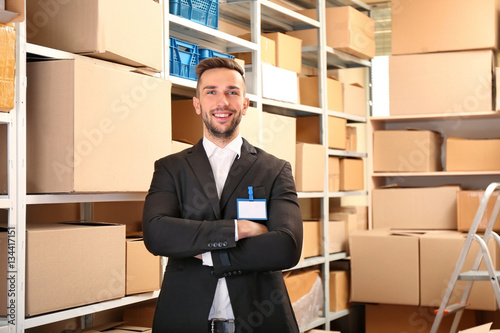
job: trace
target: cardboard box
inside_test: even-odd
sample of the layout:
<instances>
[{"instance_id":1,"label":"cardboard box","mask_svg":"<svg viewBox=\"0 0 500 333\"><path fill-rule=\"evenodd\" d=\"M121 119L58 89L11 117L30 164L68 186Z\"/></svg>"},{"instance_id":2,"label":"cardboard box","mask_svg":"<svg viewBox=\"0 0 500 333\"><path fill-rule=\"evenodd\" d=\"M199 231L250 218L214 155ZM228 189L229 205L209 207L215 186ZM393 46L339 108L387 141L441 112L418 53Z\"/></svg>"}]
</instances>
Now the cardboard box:
<instances>
[{"instance_id":1,"label":"cardboard box","mask_svg":"<svg viewBox=\"0 0 500 333\"><path fill-rule=\"evenodd\" d=\"M293 103L297 104L299 101L299 86L297 73L271 65L266 63L262 63L262 97L280 101ZM254 76L252 70L252 66L245 66L245 77L247 89L248 92L252 92Z\"/></svg>"},{"instance_id":2,"label":"cardboard box","mask_svg":"<svg viewBox=\"0 0 500 333\"><path fill-rule=\"evenodd\" d=\"M343 84L348 85L354 85L365 88L369 86L368 85L369 72L367 67L353 67L349 68L329 69L328 68L327 73L328 77L331 77L339 81Z\"/></svg>"},{"instance_id":3,"label":"cardboard box","mask_svg":"<svg viewBox=\"0 0 500 333\"><path fill-rule=\"evenodd\" d=\"M296 118L267 112L259 112L255 107L249 107L246 114L243 118L240 124L240 134L252 144L263 149L267 152L272 154L277 157L288 161L291 165L293 174L295 175L296 151L295 147L296 137Z\"/></svg>"},{"instance_id":4,"label":"cardboard box","mask_svg":"<svg viewBox=\"0 0 500 333\"><path fill-rule=\"evenodd\" d=\"M134 325L148 327L152 327L154 315L157 303L157 299L153 299L151 300L145 301L138 303L133 304L128 306L124 308L123 313L123 320L130 325Z\"/></svg>"},{"instance_id":5,"label":"cardboard box","mask_svg":"<svg viewBox=\"0 0 500 333\"><path fill-rule=\"evenodd\" d=\"M127 238L126 243L126 285L125 294L130 295L138 293L147 292L158 290L161 288L161 278L163 272L161 268L161 257L155 256L148 251L145 246L143 238Z\"/></svg>"},{"instance_id":6,"label":"cardboard box","mask_svg":"<svg viewBox=\"0 0 500 333\"><path fill-rule=\"evenodd\" d=\"M274 40L262 35L261 36L260 40L261 62L276 66L276 43ZM237 58L244 60L245 64L252 64L252 52L239 52L235 53L230 53ZM247 33L237 37L250 41L251 39L251 34Z\"/></svg>"},{"instance_id":7,"label":"cardboard box","mask_svg":"<svg viewBox=\"0 0 500 333\"><path fill-rule=\"evenodd\" d=\"M334 202L335 198L330 198L329 203L329 215L332 220L332 213L341 212L345 212L352 215L356 215L356 220L357 230L368 230L368 206L335 206Z\"/></svg>"},{"instance_id":8,"label":"cardboard box","mask_svg":"<svg viewBox=\"0 0 500 333\"><path fill-rule=\"evenodd\" d=\"M458 230L468 232L473 222L480 204L484 196L485 190L462 190L457 193L457 220ZM479 223L478 230L480 232L484 232L488 224L495 204L498 198L498 192L493 192ZM500 231L500 216L498 216L493 228L494 231Z\"/></svg>"},{"instance_id":9,"label":"cardboard box","mask_svg":"<svg viewBox=\"0 0 500 333\"><path fill-rule=\"evenodd\" d=\"M304 270L288 272L284 273L284 279L287 290L289 294L290 300L292 304L296 302L309 293L312 289L315 282L319 279L321 279L320 272L319 270L308 269Z\"/></svg>"},{"instance_id":10,"label":"cardboard box","mask_svg":"<svg viewBox=\"0 0 500 333\"><path fill-rule=\"evenodd\" d=\"M4 0L4 8L0 12L0 23L5 24L24 21L25 13L24 0Z\"/></svg>"},{"instance_id":11,"label":"cardboard box","mask_svg":"<svg viewBox=\"0 0 500 333\"><path fill-rule=\"evenodd\" d=\"M27 226L26 237L26 296L25 307L26 315L30 316L121 297L125 296L125 225L102 223L76 223L64 223L32 224ZM7 283L0 296L3 306L0 311L2 315L6 315L7 295ZM8 238L6 230L0 233L0 244L6 249ZM7 251L3 251L2 264L7 268ZM4 275L3 280L7 280L7 270L2 270Z\"/></svg>"},{"instance_id":12,"label":"cardboard box","mask_svg":"<svg viewBox=\"0 0 500 333\"><path fill-rule=\"evenodd\" d=\"M170 113L170 81L108 67L90 60L54 60L39 62L28 62L27 67L28 80L27 99L27 193L148 191L154 166L154 161L170 153L171 132Z\"/></svg>"},{"instance_id":13,"label":"cardboard box","mask_svg":"<svg viewBox=\"0 0 500 333\"><path fill-rule=\"evenodd\" d=\"M350 114L359 116L363 117L367 117L367 99L366 92L365 88L357 85L349 84L343 84L343 112Z\"/></svg>"},{"instance_id":14,"label":"cardboard box","mask_svg":"<svg viewBox=\"0 0 500 333\"><path fill-rule=\"evenodd\" d=\"M27 39L29 43L41 45L73 53L83 54L136 67L146 67L159 72L162 68L162 33L163 29L162 6L154 1L130 0L99 0L93 1L78 0L61 2L50 6L40 1L27 1ZM40 17L46 18L42 21Z\"/></svg>"},{"instance_id":15,"label":"cardboard box","mask_svg":"<svg viewBox=\"0 0 500 333\"><path fill-rule=\"evenodd\" d=\"M303 221L303 244L301 258L306 258L318 256L322 254L322 244L321 221Z\"/></svg>"},{"instance_id":16,"label":"cardboard box","mask_svg":"<svg viewBox=\"0 0 500 333\"><path fill-rule=\"evenodd\" d=\"M499 11L498 2L494 0L487 0L480 3L474 3L463 0L446 0L437 2L430 0L416 1L408 0L392 1L392 54L410 54L479 49L498 49L499 45L498 40L498 19Z\"/></svg>"},{"instance_id":17,"label":"cardboard box","mask_svg":"<svg viewBox=\"0 0 500 333\"><path fill-rule=\"evenodd\" d=\"M316 116L304 116L296 118L296 141L305 143L314 144L320 144L321 140L320 136L321 132L320 130L322 126L320 116L314 115Z\"/></svg>"},{"instance_id":18,"label":"cardboard box","mask_svg":"<svg viewBox=\"0 0 500 333\"><path fill-rule=\"evenodd\" d=\"M317 220L303 220L303 227L304 232L303 241L303 247L301 256L301 260L322 255L322 230L321 221ZM353 229L353 225L352 220L348 220L339 216L336 220L331 220L328 227L329 233L328 253L333 253L344 252L348 253L348 237L350 230L348 229ZM354 223L354 228L357 226Z\"/></svg>"},{"instance_id":19,"label":"cardboard box","mask_svg":"<svg viewBox=\"0 0 500 333\"><path fill-rule=\"evenodd\" d=\"M347 125L346 128L346 150L349 151L356 152L357 150L357 129L359 129L355 126L351 126Z\"/></svg>"},{"instance_id":20,"label":"cardboard box","mask_svg":"<svg viewBox=\"0 0 500 333\"><path fill-rule=\"evenodd\" d=\"M442 170L441 161L441 152L442 138L440 134L432 131L422 130L376 130L373 135L373 172L429 172Z\"/></svg>"},{"instance_id":21,"label":"cardboard box","mask_svg":"<svg viewBox=\"0 0 500 333\"><path fill-rule=\"evenodd\" d=\"M15 68L16 56L15 52L16 36L16 32L13 24L5 25L0 23L0 50L2 50L0 58L0 112L7 112L14 108L15 82Z\"/></svg>"},{"instance_id":22,"label":"cardboard box","mask_svg":"<svg viewBox=\"0 0 500 333\"><path fill-rule=\"evenodd\" d=\"M144 205L144 201L112 201L108 202L97 202L93 203L93 220L125 224L126 226L127 236L132 235L142 235L142 216Z\"/></svg>"},{"instance_id":23,"label":"cardboard box","mask_svg":"<svg viewBox=\"0 0 500 333\"><path fill-rule=\"evenodd\" d=\"M333 48L347 53L363 59L372 59L375 55L374 20L363 13L349 6L343 6L341 7L327 7L325 12L326 18L326 45ZM306 29L287 32L286 33L303 40L303 46L318 46L318 34L316 29ZM311 18L317 19L316 9L305 9L297 12Z\"/></svg>"},{"instance_id":24,"label":"cardboard box","mask_svg":"<svg viewBox=\"0 0 500 333\"><path fill-rule=\"evenodd\" d=\"M347 133L346 135L347 127L347 120L344 118L340 118L332 116L328 116L327 120L328 126L328 148L339 149L344 150L346 149L346 145Z\"/></svg>"},{"instance_id":25,"label":"cardboard box","mask_svg":"<svg viewBox=\"0 0 500 333\"><path fill-rule=\"evenodd\" d=\"M320 272L317 270L306 269L301 271L296 271L289 273L285 273L285 283L300 330L304 331L306 326L315 318L319 315L323 302L323 287Z\"/></svg>"},{"instance_id":26,"label":"cardboard box","mask_svg":"<svg viewBox=\"0 0 500 333\"><path fill-rule=\"evenodd\" d=\"M448 137L446 141L446 171L496 171L500 170L500 156L498 153L500 150L500 139L468 139L452 137Z\"/></svg>"},{"instance_id":27,"label":"cardboard box","mask_svg":"<svg viewBox=\"0 0 500 333\"><path fill-rule=\"evenodd\" d=\"M328 250L329 248L329 253L348 252L347 242L346 221L342 220L329 220L329 243Z\"/></svg>"},{"instance_id":28,"label":"cardboard box","mask_svg":"<svg viewBox=\"0 0 500 333\"><path fill-rule=\"evenodd\" d=\"M343 251L349 254L349 235L357 230L357 215L347 212L335 212L329 214L329 218L333 220L340 221L344 221L343 239L345 239L345 245Z\"/></svg>"},{"instance_id":29,"label":"cardboard box","mask_svg":"<svg viewBox=\"0 0 500 333\"><path fill-rule=\"evenodd\" d=\"M398 188L372 189L372 202L373 228L412 229L432 229L436 230L441 229L456 230L457 226L457 194L460 190L460 186L443 186L439 187Z\"/></svg>"},{"instance_id":30,"label":"cardboard box","mask_svg":"<svg viewBox=\"0 0 500 333\"><path fill-rule=\"evenodd\" d=\"M265 33L264 36L270 39L275 41L276 51L276 66L281 68L295 72L299 75L301 73L302 61L302 40L286 34L278 32L273 32L271 33Z\"/></svg>"},{"instance_id":31,"label":"cardboard box","mask_svg":"<svg viewBox=\"0 0 500 333\"><path fill-rule=\"evenodd\" d=\"M349 277L347 271L330 271L329 283L330 291L330 311L336 312L344 310L349 308Z\"/></svg>"},{"instance_id":32,"label":"cardboard box","mask_svg":"<svg viewBox=\"0 0 500 333\"><path fill-rule=\"evenodd\" d=\"M322 145L302 143L296 143L296 169L295 176L296 190L299 192L306 192L323 191L325 186L325 175L326 153L326 147Z\"/></svg>"},{"instance_id":33,"label":"cardboard box","mask_svg":"<svg viewBox=\"0 0 500 333\"><path fill-rule=\"evenodd\" d=\"M351 274L351 301L357 302L414 305L419 305L420 298L419 277L419 240L417 235L409 234L391 234L388 230L374 229L366 231L357 231L350 234Z\"/></svg>"},{"instance_id":34,"label":"cardboard box","mask_svg":"<svg viewBox=\"0 0 500 333\"><path fill-rule=\"evenodd\" d=\"M244 27L238 24L234 23L219 16L218 25L218 27L219 31L234 35L235 36L240 36L245 34L249 34L249 27Z\"/></svg>"},{"instance_id":35,"label":"cardboard box","mask_svg":"<svg viewBox=\"0 0 500 333\"><path fill-rule=\"evenodd\" d=\"M322 218L321 203L321 199L319 198L309 198L299 197L298 200L300 208L301 213L303 220L319 220Z\"/></svg>"},{"instance_id":36,"label":"cardboard box","mask_svg":"<svg viewBox=\"0 0 500 333\"><path fill-rule=\"evenodd\" d=\"M349 191L364 190L364 163L363 159L359 158L341 158L340 161L340 191Z\"/></svg>"},{"instance_id":37,"label":"cardboard box","mask_svg":"<svg viewBox=\"0 0 500 333\"><path fill-rule=\"evenodd\" d=\"M358 152L363 153L367 153L368 149L367 150L368 137L367 139L368 132L367 127L367 123L348 123L348 125L353 127L356 128L356 147L355 151ZM370 143L373 144L372 140Z\"/></svg>"},{"instance_id":38,"label":"cardboard box","mask_svg":"<svg viewBox=\"0 0 500 333\"><path fill-rule=\"evenodd\" d=\"M434 312L435 307L427 307L383 304L365 304L365 319L366 333L382 333L395 332L416 333L429 332L436 316ZM476 325L476 311L465 310L457 328L462 329ZM449 333L455 315L444 316L437 333Z\"/></svg>"},{"instance_id":39,"label":"cardboard box","mask_svg":"<svg viewBox=\"0 0 500 333\"><path fill-rule=\"evenodd\" d=\"M319 80L317 76L310 76L306 77L299 77L300 97L300 104L316 107L320 107L319 100ZM343 110L343 91L342 84L338 81L331 78L327 78L327 104L328 110L340 112L344 111Z\"/></svg>"},{"instance_id":40,"label":"cardboard box","mask_svg":"<svg viewBox=\"0 0 500 333\"><path fill-rule=\"evenodd\" d=\"M422 306L439 306L454 270L468 234L457 232L442 232L440 233L428 233L420 237L420 274L421 294L420 301ZM491 283L487 281L477 281L473 283L471 293L466 303L470 304L467 308L473 310L481 310L496 311L498 307ZM479 249L478 243L474 242L466 258L462 272L471 270ZM491 238L488 247L495 271L500 268L500 256L496 243ZM455 288L449 303L449 304L459 303L467 281L457 281ZM485 272L486 267L483 261L478 269Z\"/></svg>"},{"instance_id":41,"label":"cardboard box","mask_svg":"<svg viewBox=\"0 0 500 333\"><path fill-rule=\"evenodd\" d=\"M339 157L335 157L329 156L328 159L328 168L329 172L328 177L328 185L329 183L328 190L330 192L336 192L340 191L340 159Z\"/></svg>"},{"instance_id":42,"label":"cardboard box","mask_svg":"<svg viewBox=\"0 0 500 333\"><path fill-rule=\"evenodd\" d=\"M389 91L390 115L446 114L484 112L494 109L493 82L494 56L492 50L477 50L473 51L449 52L409 55L399 55L389 57Z\"/></svg>"},{"instance_id":43,"label":"cardboard box","mask_svg":"<svg viewBox=\"0 0 500 333\"><path fill-rule=\"evenodd\" d=\"M196 114L192 99L187 99L183 100L171 100L172 141L173 140L194 145L203 137L203 122L200 115Z\"/></svg>"}]
</instances>

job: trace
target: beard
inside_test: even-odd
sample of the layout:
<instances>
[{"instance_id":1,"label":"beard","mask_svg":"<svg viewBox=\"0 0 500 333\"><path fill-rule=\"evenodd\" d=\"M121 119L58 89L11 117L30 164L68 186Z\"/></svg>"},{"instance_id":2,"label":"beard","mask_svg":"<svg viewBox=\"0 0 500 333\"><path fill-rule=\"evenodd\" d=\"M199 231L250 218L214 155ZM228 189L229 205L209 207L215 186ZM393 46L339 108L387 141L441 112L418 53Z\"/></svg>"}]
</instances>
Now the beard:
<instances>
[{"instance_id":1,"label":"beard","mask_svg":"<svg viewBox=\"0 0 500 333\"><path fill-rule=\"evenodd\" d=\"M232 116L233 118L231 122L229 127L225 128L218 128L214 122L210 112L204 112L200 105L202 119L206 129L213 136L220 139L224 139L231 138L240 124L242 117L242 112L238 112L233 109L216 109L212 111L228 111L232 112Z\"/></svg>"}]
</instances>

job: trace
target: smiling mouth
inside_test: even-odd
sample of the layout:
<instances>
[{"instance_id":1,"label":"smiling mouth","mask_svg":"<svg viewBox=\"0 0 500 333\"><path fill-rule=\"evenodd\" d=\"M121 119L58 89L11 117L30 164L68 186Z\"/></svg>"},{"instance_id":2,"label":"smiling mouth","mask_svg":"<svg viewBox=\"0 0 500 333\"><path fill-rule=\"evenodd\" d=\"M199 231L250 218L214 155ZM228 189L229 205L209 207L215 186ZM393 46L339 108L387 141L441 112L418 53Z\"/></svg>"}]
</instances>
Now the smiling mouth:
<instances>
[{"instance_id":1,"label":"smiling mouth","mask_svg":"<svg viewBox=\"0 0 500 333\"><path fill-rule=\"evenodd\" d=\"M233 114L229 112L222 112L224 113L216 112L212 114L214 115L213 116L217 118L221 118L220 119L231 117L230 116Z\"/></svg>"}]
</instances>

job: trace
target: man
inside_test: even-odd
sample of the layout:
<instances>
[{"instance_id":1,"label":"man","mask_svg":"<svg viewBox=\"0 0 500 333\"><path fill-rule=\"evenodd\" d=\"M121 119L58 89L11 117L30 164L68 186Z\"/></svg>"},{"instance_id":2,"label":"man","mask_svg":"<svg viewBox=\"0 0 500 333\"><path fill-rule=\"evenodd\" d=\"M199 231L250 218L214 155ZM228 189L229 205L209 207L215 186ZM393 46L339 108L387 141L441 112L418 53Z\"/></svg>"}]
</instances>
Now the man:
<instances>
[{"instance_id":1,"label":"man","mask_svg":"<svg viewBox=\"0 0 500 333\"><path fill-rule=\"evenodd\" d=\"M241 66L229 58L208 58L197 66L198 82L193 104L204 125L204 138L191 148L156 161L154 175L144 206L143 225L145 244L151 253L169 258L160 295L158 299L153 326L153 333L249 332L282 333L299 331L286 289L281 270L292 267L299 261L302 245L302 221L290 164L251 145L239 135L239 123L249 107Z\"/></svg>"}]
</instances>

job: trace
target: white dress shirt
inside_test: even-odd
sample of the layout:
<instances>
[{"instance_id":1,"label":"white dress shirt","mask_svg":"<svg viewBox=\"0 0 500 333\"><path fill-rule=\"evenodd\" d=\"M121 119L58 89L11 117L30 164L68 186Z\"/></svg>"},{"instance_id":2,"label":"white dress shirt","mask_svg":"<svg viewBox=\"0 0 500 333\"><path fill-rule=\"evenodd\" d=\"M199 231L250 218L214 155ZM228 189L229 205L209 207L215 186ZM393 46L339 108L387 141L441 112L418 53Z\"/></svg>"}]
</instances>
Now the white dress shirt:
<instances>
[{"instance_id":1,"label":"white dress shirt","mask_svg":"<svg viewBox=\"0 0 500 333\"><path fill-rule=\"evenodd\" d=\"M218 196L220 197L227 177L230 169L235 159L241 157L241 148L243 141L241 135L239 135L223 148L219 147L205 137L203 139L203 145L209 160L215 179ZM208 320L209 319L217 318L230 319L234 319L234 314L231 305L225 278L219 278ZM213 266L212 258L210 251L202 254L203 265ZM236 241L238 240L237 227L237 222L235 219L235 235Z\"/></svg>"}]
</instances>

